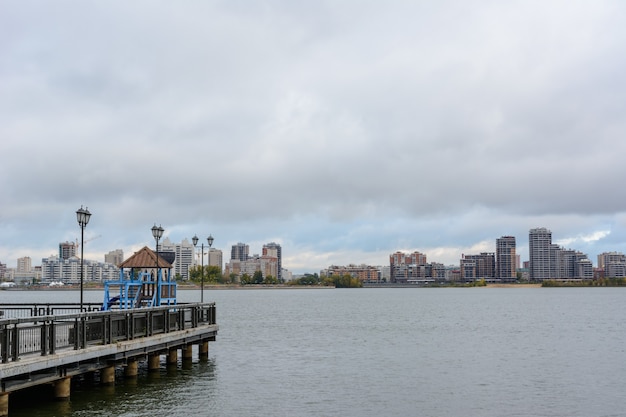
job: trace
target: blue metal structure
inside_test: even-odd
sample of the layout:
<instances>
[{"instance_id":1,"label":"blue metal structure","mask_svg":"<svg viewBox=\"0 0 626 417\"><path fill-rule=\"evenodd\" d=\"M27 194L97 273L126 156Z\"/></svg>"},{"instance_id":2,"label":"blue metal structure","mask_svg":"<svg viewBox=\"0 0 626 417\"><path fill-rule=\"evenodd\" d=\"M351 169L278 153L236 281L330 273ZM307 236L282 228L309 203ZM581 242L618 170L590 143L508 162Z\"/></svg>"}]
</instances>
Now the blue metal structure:
<instances>
[{"instance_id":1,"label":"blue metal structure","mask_svg":"<svg viewBox=\"0 0 626 417\"><path fill-rule=\"evenodd\" d=\"M171 271L172 267L171 263L174 259L174 253L156 253L146 246L120 265L120 276L119 280L104 282L104 295L103 310L122 309L176 305L177 284L172 280ZM158 268L156 268L158 257Z\"/></svg>"}]
</instances>

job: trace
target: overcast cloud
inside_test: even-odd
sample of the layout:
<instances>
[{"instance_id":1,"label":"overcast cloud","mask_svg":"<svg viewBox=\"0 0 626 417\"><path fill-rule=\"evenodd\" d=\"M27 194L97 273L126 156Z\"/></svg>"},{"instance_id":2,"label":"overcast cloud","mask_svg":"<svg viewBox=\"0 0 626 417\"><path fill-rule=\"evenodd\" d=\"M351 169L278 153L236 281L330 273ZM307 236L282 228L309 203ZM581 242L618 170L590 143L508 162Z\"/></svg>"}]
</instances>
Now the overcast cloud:
<instances>
[{"instance_id":1,"label":"overcast cloud","mask_svg":"<svg viewBox=\"0 0 626 417\"><path fill-rule=\"evenodd\" d=\"M626 204L623 180L626 176L626 3L619 1L280 1L53 1L5 0L0 5L0 261L14 267L17 257L32 256L34 265L58 250L58 242L81 238L74 212L83 204L94 214L85 231L85 257L101 260L108 251L122 248L127 256L144 245L155 245L149 228L160 223L172 241L212 235L227 259L232 244L245 241L256 254L267 241L283 245L283 266L294 272L315 272L332 264L388 264L388 255L398 250L426 252L429 261L457 264L461 254L495 251L495 239L503 235L516 235L518 251L526 261L529 228L551 228L554 242L586 252L595 264L598 252L626 250Z\"/></svg>"}]
</instances>

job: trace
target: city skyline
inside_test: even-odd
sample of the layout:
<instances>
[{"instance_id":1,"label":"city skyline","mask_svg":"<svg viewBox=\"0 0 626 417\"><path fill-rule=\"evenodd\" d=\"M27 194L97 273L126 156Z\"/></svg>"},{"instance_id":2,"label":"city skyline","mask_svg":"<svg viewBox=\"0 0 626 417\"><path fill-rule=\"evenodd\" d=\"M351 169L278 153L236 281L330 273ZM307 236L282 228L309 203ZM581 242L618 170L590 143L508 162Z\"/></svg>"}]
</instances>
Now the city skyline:
<instances>
[{"instance_id":1,"label":"city skyline","mask_svg":"<svg viewBox=\"0 0 626 417\"><path fill-rule=\"evenodd\" d=\"M419 250L440 263L457 263L460 254L494 251L493 241L501 235L517 236L519 255L528 258L524 237L532 227L548 225L560 246L573 247L594 259L599 253L626 250L626 205L614 182L626 177L624 106L626 91L626 28L623 24L626 3L612 0L596 2L494 2L488 1L290 2L279 0L268 3L151 1L149 11L132 3L113 0L106 3L43 2L34 10L26 1L0 3L0 37L4 40L0 63L0 262L11 263L27 254L37 261L56 252L57 243L81 238L75 212L82 205L93 214L85 230L85 257L97 259L114 248L129 253L154 244L150 228L157 223L172 241L212 235L222 251L241 240L255 247L274 241L283 247L282 264L296 274L353 262L381 264L391 252Z\"/></svg>"},{"instance_id":2,"label":"city skyline","mask_svg":"<svg viewBox=\"0 0 626 417\"><path fill-rule=\"evenodd\" d=\"M530 273L536 277L542 277L555 276L555 272L549 270L551 264L554 260L546 259L536 254L543 252L548 253L552 247L560 252L576 253L588 260L595 267L602 267L599 255L617 253L622 254L622 250L618 249L607 250L592 256L575 248L561 246L560 242L572 243L570 239L558 239L552 242L552 231L544 227L537 227L527 230L527 244L520 245L515 236L503 235L493 240L493 248L481 247L479 252L460 253L456 262L443 262L429 257L429 261L446 267L453 266L463 267L464 260L485 254L493 254L493 273L499 277L507 277L512 278L516 276L516 262L520 268L523 262L531 262ZM329 264L317 269L295 272L282 263L282 246L274 242L264 243L260 252L250 252L250 245L239 241L231 246L229 259L224 258L221 267L233 259L243 261L268 254L267 250L273 250L272 256L278 256L278 268L283 268L295 274L312 273L334 266L361 265L378 266L386 266L385 262L377 262L369 263L356 260L351 260L341 264ZM191 262L200 263L199 250L186 238L174 243L168 236L159 245L160 250L176 251L178 257L184 258L185 265ZM65 259L71 256L77 256L78 243L65 241L59 242L57 253L49 255ZM425 259L419 262L413 260L414 264L426 263L427 252L418 249L404 250L399 249L392 253L387 255L387 261L392 255L406 253L412 256L419 254ZM114 249L102 255L102 259L98 258L85 258L97 262L108 262L107 257L121 256L125 252L120 249ZM524 258L519 254L526 245L528 257ZM211 249L218 254L221 261L223 250L218 248ZM17 268L1 258L0 263L4 263L9 268ZM535 259L541 258L541 262L535 261L537 265L533 267L532 254L535 254ZM15 260L18 265L23 258L31 258L28 254ZM177 271L184 279L187 275L182 271ZM125 254L124 258L132 255L134 252ZM531 247L540 247L539 251ZM209 265L208 251L206 258ZM205 250L209 250L208 245Z\"/></svg>"}]
</instances>

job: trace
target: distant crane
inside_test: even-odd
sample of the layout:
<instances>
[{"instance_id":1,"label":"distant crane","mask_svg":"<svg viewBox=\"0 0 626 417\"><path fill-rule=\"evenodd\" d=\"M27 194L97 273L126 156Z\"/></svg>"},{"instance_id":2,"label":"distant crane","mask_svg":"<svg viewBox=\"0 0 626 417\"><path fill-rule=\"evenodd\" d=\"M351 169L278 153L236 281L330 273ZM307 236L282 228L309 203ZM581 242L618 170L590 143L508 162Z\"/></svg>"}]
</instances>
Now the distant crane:
<instances>
[{"instance_id":1,"label":"distant crane","mask_svg":"<svg viewBox=\"0 0 626 417\"><path fill-rule=\"evenodd\" d=\"M84 242L84 243L88 243L88 242L92 241L101 237L101 235L98 235L89 239L85 239ZM76 238L75 242L75 246L77 250L78 249L80 245L78 238Z\"/></svg>"}]
</instances>

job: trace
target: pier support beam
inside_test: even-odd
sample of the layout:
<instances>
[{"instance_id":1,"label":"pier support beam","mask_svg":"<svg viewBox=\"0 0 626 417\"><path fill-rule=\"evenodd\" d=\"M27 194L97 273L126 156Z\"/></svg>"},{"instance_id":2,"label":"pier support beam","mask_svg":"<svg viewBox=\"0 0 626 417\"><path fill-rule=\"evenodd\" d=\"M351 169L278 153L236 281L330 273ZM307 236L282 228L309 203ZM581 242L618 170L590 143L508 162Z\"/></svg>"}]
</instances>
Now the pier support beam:
<instances>
[{"instance_id":1,"label":"pier support beam","mask_svg":"<svg viewBox=\"0 0 626 417\"><path fill-rule=\"evenodd\" d=\"M160 355L158 354L150 354L148 357L148 370L152 372L157 371L159 370L160 366Z\"/></svg>"},{"instance_id":2,"label":"pier support beam","mask_svg":"<svg viewBox=\"0 0 626 417\"><path fill-rule=\"evenodd\" d=\"M124 372L125 377L128 378L136 378L138 374L138 361L136 360L128 360Z\"/></svg>"},{"instance_id":3,"label":"pier support beam","mask_svg":"<svg viewBox=\"0 0 626 417\"><path fill-rule=\"evenodd\" d=\"M172 348L174 349L169 349L167 356L167 365L177 365L178 359L178 352L176 348Z\"/></svg>"},{"instance_id":4,"label":"pier support beam","mask_svg":"<svg viewBox=\"0 0 626 417\"><path fill-rule=\"evenodd\" d=\"M104 368L100 371L101 383L101 384L106 385L111 385L115 383L115 366L107 366L109 367Z\"/></svg>"},{"instance_id":5,"label":"pier support beam","mask_svg":"<svg viewBox=\"0 0 626 417\"><path fill-rule=\"evenodd\" d=\"M10 394L2 392L4 393L0 393L0 417L7 417L9 414L8 410L9 408L9 395Z\"/></svg>"},{"instance_id":6,"label":"pier support beam","mask_svg":"<svg viewBox=\"0 0 626 417\"><path fill-rule=\"evenodd\" d=\"M185 346L182 350L183 357L183 361L192 361L193 357L193 345L190 344L190 345Z\"/></svg>"},{"instance_id":7,"label":"pier support beam","mask_svg":"<svg viewBox=\"0 0 626 417\"><path fill-rule=\"evenodd\" d=\"M202 360L208 360L209 352L209 342L207 341L205 342L201 342L199 345L199 359Z\"/></svg>"},{"instance_id":8,"label":"pier support beam","mask_svg":"<svg viewBox=\"0 0 626 417\"><path fill-rule=\"evenodd\" d=\"M55 399L63 401L67 401L70 397L71 385L71 377L65 377L56 381L55 381L53 385L54 389L54 395Z\"/></svg>"}]
</instances>

